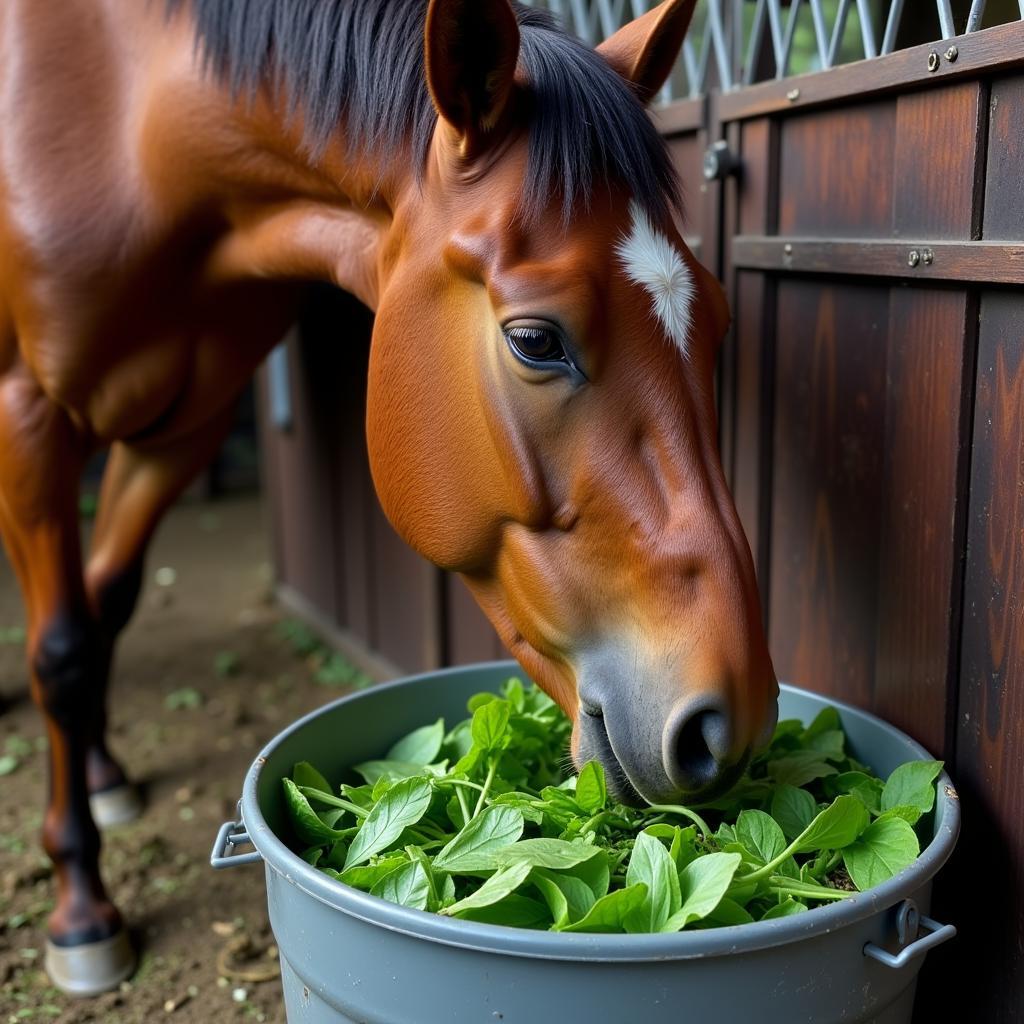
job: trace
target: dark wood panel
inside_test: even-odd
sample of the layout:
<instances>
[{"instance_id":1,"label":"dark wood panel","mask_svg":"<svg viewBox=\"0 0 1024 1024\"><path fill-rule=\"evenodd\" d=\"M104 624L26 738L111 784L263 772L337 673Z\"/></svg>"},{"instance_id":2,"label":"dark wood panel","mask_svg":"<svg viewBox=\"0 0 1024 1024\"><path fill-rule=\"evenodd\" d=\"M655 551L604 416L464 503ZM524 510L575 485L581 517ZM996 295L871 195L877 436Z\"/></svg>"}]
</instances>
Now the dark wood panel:
<instances>
[{"instance_id":1,"label":"dark wood panel","mask_svg":"<svg viewBox=\"0 0 1024 1024\"><path fill-rule=\"evenodd\" d=\"M446 663L451 664L460 664L504 658L509 656L490 622L481 610L462 580L454 574L446 574L445 579L447 634Z\"/></svg>"},{"instance_id":2,"label":"dark wood panel","mask_svg":"<svg viewBox=\"0 0 1024 1024\"><path fill-rule=\"evenodd\" d=\"M784 280L778 286L773 487L771 521L770 642L779 678L862 705L870 705L876 657L876 624L882 503L888 290L880 287Z\"/></svg>"},{"instance_id":3,"label":"dark wood panel","mask_svg":"<svg viewBox=\"0 0 1024 1024\"><path fill-rule=\"evenodd\" d=\"M1024 302L1019 295L990 293L982 298L964 611L960 710L955 774L965 813L960 855L950 873L960 879L981 869L990 884L990 895L981 899L967 885L948 885L944 900L962 933L958 944L984 952L972 962L972 1017L988 1024L1018 1024L1024 1017L1024 651Z\"/></svg>"},{"instance_id":4,"label":"dark wood panel","mask_svg":"<svg viewBox=\"0 0 1024 1024\"><path fill-rule=\"evenodd\" d=\"M1021 191L1022 170L1024 166L1024 133L1021 128L1024 111L1024 76L994 82L991 87L990 116L984 210L983 237L988 240L1007 239L1024 239L1024 203Z\"/></svg>"},{"instance_id":5,"label":"dark wood panel","mask_svg":"<svg viewBox=\"0 0 1024 1024\"><path fill-rule=\"evenodd\" d=\"M895 148L896 119L894 103L887 101L787 118L781 123L778 232L782 234L840 237L889 236L893 207L893 168Z\"/></svg>"},{"instance_id":6,"label":"dark wood panel","mask_svg":"<svg viewBox=\"0 0 1024 1024\"><path fill-rule=\"evenodd\" d=\"M896 138L892 233L897 236L972 239L978 235L980 206L975 200L980 185L982 144L982 98L986 91L979 82L965 82L941 88L900 96L896 105Z\"/></svg>"},{"instance_id":7,"label":"dark wood panel","mask_svg":"<svg viewBox=\"0 0 1024 1024\"><path fill-rule=\"evenodd\" d=\"M686 132L694 132L703 128L705 111L705 98L699 97L678 100L652 110L651 115L655 125L661 135L671 137Z\"/></svg>"},{"instance_id":8,"label":"dark wood panel","mask_svg":"<svg viewBox=\"0 0 1024 1024\"><path fill-rule=\"evenodd\" d=\"M737 267L784 272L909 278L916 281L953 281L1019 285L1024 284L1024 243L974 242L945 242L932 239L900 241L882 241L871 239L836 241L794 236L767 237L758 235L733 238L731 248L733 261Z\"/></svg>"},{"instance_id":9,"label":"dark wood panel","mask_svg":"<svg viewBox=\"0 0 1024 1024\"><path fill-rule=\"evenodd\" d=\"M958 78L973 77L1000 69L1011 69L1024 65L1024 22L999 26L939 43L921 45L878 58L851 63L831 70L762 83L724 95L719 108L722 120L728 121L763 116L806 107L837 103L854 97L864 98L900 90L932 87ZM942 55L952 41L959 50L955 63L941 58L935 72L928 71L928 57L934 51Z\"/></svg>"},{"instance_id":10,"label":"dark wood panel","mask_svg":"<svg viewBox=\"0 0 1024 1024\"><path fill-rule=\"evenodd\" d=\"M962 399L966 348L973 363L973 344L965 343L968 299L963 291L896 287L890 297L887 398L882 533L879 582L877 667L875 673L873 710L917 739L937 756L947 756L957 672L953 640L959 621L961 523L958 495L963 483L962 441L969 443L965 423L970 413Z\"/></svg>"}]
</instances>

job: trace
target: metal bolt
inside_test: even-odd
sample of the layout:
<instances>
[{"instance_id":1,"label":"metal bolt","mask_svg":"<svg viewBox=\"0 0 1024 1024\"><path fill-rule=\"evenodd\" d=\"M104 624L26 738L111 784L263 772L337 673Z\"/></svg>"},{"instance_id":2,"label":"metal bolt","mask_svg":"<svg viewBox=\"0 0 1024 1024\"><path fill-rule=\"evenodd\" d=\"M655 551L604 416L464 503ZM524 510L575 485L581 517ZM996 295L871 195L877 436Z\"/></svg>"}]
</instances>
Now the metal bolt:
<instances>
[{"instance_id":1,"label":"metal bolt","mask_svg":"<svg viewBox=\"0 0 1024 1024\"><path fill-rule=\"evenodd\" d=\"M927 61L928 72L934 72L938 69L940 60L938 52L933 50L929 53Z\"/></svg>"},{"instance_id":2,"label":"metal bolt","mask_svg":"<svg viewBox=\"0 0 1024 1024\"><path fill-rule=\"evenodd\" d=\"M784 243L784 254L787 256L791 256L793 252L793 247L791 243Z\"/></svg>"},{"instance_id":3,"label":"metal bolt","mask_svg":"<svg viewBox=\"0 0 1024 1024\"><path fill-rule=\"evenodd\" d=\"M934 252L930 248L926 248L921 251L921 259L923 264L927 266L933 265L934 257Z\"/></svg>"},{"instance_id":4,"label":"metal bolt","mask_svg":"<svg viewBox=\"0 0 1024 1024\"><path fill-rule=\"evenodd\" d=\"M958 47L952 44L945 52L945 57L949 63L956 62L958 55Z\"/></svg>"},{"instance_id":5,"label":"metal bolt","mask_svg":"<svg viewBox=\"0 0 1024 1024\"><path fill-rule=\"evenodd\" d=\"M796 102L800 96L800 92L799 88L795 88L790 90L786 93L786 97L789 102Z\"/></svg>"},{"instance_id":6,"label":"metal bolt","mask_svg":"<svg viewBox=\"0 0 1024 1024\"><path fill-rule=\"evenodd\" d=\"M907 262L910 267L916 267L920 261L920 254L918 250L914 249L908 253Z\"/></svg>"}]
</instances>

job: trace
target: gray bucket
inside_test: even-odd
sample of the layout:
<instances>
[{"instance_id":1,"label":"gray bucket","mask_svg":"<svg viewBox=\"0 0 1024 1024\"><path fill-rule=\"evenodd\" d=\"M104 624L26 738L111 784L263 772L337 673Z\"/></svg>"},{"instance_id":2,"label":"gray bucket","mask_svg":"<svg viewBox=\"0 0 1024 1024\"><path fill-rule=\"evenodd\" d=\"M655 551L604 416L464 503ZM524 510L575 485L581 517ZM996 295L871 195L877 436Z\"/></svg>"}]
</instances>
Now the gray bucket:
<instances>
[{"instance_id":1,"label":"gray bucket","mask_svg":"<svg viewBox=\"0 0 1024 1024\"><path fill-rule=\"evenodd\" d=\"M307 865L275 836L286 824L281 782L298 760L309 760L330 777L342 777L350 764L378 756L400 736L442 714L450 724L465 716L466 698L522 672L514 662L499 662L430 673L384 685L339 700L298 721L270 743L251 766L244 783L240 821L223 825L211 858L215 868L264 861L270 916L279 951L289 1024L456 1024L541 1024L545 1022L757 1022L761 1024L820 1024L864 1022L910 1024L916 977L926 950L956 933L928 918L932 878L950 856L959 830L959 803L949 777L940 776L933 839L914 865L878 888L831 906L795 916L738 926L665 935L556 934L456 920L398 906L340 884ZM837 703L852 754L884 776L901 762L929 757L921 746L880 719ZM780 717L810 720L829 700L785 685L780 700ZM247 841L257 852L228 854Z\"/></svg>"}]
</instances>

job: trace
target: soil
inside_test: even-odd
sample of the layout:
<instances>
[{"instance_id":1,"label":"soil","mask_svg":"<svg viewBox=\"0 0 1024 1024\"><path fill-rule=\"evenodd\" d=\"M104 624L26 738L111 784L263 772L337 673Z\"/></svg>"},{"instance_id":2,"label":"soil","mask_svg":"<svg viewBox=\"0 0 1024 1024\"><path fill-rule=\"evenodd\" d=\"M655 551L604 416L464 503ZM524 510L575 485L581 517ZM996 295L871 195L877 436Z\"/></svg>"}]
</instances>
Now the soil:
<instances>
[{"instance_id":1,"label":"soil","mask_svg":"<svg viewBox=\"0 0 1024 1024\"><path fill-rule=\"evenodd\" d=\"M258 500L237 498L212 504L190 503L172 510L152 548L139 609L121 644L111 695L111 748L145 792L146 808L139 821L104 834L103 869L106 884L133 934L141 956L137 973L116 992L88 1000L69 999L50 985L42 968L46 918L52 906L51 871L38 839L45 797L45 741L40 719L28 696L21 647L22 605L9 567L0 555L0 1024L22 1021L197 1024L215 1021L285 1021L275 950L267 919L262 872L258 865L214 873L207 860L219 823L232 818L245 774L262 745L295 718L346 691L326 683L338 677L338 658L321 649L272 602L266 535Z\"/></svg>"}]
</instances>

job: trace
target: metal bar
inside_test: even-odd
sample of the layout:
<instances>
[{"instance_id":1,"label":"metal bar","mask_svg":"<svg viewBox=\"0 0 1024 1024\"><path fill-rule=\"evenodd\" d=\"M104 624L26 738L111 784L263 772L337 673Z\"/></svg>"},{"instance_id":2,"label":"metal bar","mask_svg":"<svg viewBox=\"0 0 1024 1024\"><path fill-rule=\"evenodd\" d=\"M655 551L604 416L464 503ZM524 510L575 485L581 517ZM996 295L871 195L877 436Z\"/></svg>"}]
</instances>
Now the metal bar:
<instances>
[{"instance_id":1,"label":"metal bar","mask_svg":"<svg viewBox=\"0 0 1024 1024\"><path fill-rule=\"evenodd\" d=\"M985 10L986 4L986 0L973 0L969 14L965 30L965 34L973 33L979 29Z\"/></svg>"},{"instance_id":2,"label":"metal bar","mask_svg":"<svg viewBox=\"0 0 1024 1024\"><path fill-rule=\"evenodd\" d=\"M951 10L949 0L936 0L937 11L940 23L940 30L942 33L942 39L948 39L954 37L956 34Z\"/></svg>"},{"instance_id":3,"label":"metal bar","mask_svg":"<svg viewBox=\"0 0 1024 1024\"><path fill-rule=\"evenodd\" d=\"M942 924L924 915L920 919L920 926L927 932L906 946L895 956L874 943L867 943L863 950L864 955L872 958L894 969L901 969L911 960L923 954L932 948L954 937L957 933L955 926Z\"/></svg>"},{"instance_id":4,"label":"metal bar","mask_svg":"<svg viewBox=\"0 0 1024 1024\"><path fill-rule=\"evenodd\" d=\"M781 68L777 68L777 78L787 77L789 73L789 66L797 21L801 0L792 0L783 43L783 59Z\"/></svg>"},{"instance_id":5,"label":"metal bar","mask_svg":"<svg viewBox=\"0 0 1024 1024\"><path fill-rule=\"evenodd\" d=\"M730 67L721 18L721 12L717 2L712 1L708 5L708 19L706 32L710 31L719 73L719 81L723 90L727 91L733 88L733 80Z\"/></svg>"},{"instance_id":6,"label":"metal bar","mask_svg":"<svg viewBox=\"0 0 1024 1024\"><path fill-rule=\"evenodd\" d=\"M764 30L765 20L765 6L766 0L757 0L747 51L742 80L744 85L751 85L756 71L756 60Z\"/></svg>"},{"instance_id":7,"label":"metal bar","mask_svg":"<svg viewBox=\"0 0 1024 1024\"><path fill-rule=\"evenodd\" d=\"M859 18L865 58L873 58L878 55L875 39L869 0L857 0L857 7Z\"/></svg>"},{"instance_id":8,"label":"metal bar","mask_svg":"<svg viewBox=\"0 0 1024 1024\"><path fill-rule=\"evenodd\" d=\"M810 5L820 66L822 69L826 66L828 50L828 33L827 26L821 6L821 0L810 0Z\"/></svg>"},{"instance_id":9,"label":"metal bar","mask_svg":"<svg viewBox=\"0 0 1024 1024\"><path fill-rule=\"evenodd\" d=\"M772 47L776 68L776 78L784 77L778 72L783 63L783 41L781 24L779 0L767 0L768 21L771 35Z\"/></svg>"},{"instance_id":10,"label":"metal bar","mask_svg":"<svg viewBox=\"0 0 1024 1024\"><path fill-rule=\"evenodd\" d=\"M684 41L682 49L683 66L687 78L688 94L692 97L699 95L701 84L696 60L693 49L692 42L688 36Z\"/></svg>"},{"instance_id":11,"label":"metal bar","mask_svg":"<svg viewBox=\"0 0 1024 1024\"><path fill-rule=\"evenodd\" d=\"M882 44L881 54L886 55L893 51L900 25L903 8L904 0L891 0L890 7Z\"/></svg>"},{"instance_id":12,"label":"metal bar","mask_svg":"<svg viewBox=\"0 0 1024 1024\"><path fill-rule=\"evenodd\" d=\"M830 69L834 67L841 44L850 7L850 0L840 0L829 48L826 68Z\"/></svg>"}]
</instances>

